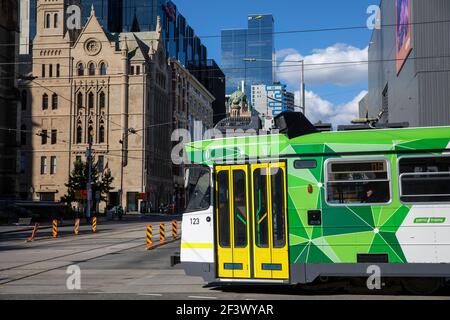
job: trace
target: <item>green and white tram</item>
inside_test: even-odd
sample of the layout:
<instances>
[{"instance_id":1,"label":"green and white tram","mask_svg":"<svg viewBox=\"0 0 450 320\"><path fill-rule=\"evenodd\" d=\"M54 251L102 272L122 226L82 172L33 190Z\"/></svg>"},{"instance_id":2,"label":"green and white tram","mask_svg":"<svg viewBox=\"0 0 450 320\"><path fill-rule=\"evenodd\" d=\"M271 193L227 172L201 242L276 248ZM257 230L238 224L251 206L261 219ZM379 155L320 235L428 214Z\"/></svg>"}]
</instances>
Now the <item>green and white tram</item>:
<instances>
[{"instance_id":1,"label":"green and white tram","mask_svg":"<svg viewBox=\"0 0 450 320\"><path fill-rule=\"evenodd\" d=\"M201 276L209 283L221 283L304 284L328 277L367 277L371 266L378 265L382 277L402 279L430 279L434 285L450 277L450 127L438 127L313 133L309 132L292 134L291 128L278 135L229 138L197 142L185 147L188 157L194 165L189 170L191 197L189 206L182 223L181 261L187 274Z\"/></svg>"}]
</instances>

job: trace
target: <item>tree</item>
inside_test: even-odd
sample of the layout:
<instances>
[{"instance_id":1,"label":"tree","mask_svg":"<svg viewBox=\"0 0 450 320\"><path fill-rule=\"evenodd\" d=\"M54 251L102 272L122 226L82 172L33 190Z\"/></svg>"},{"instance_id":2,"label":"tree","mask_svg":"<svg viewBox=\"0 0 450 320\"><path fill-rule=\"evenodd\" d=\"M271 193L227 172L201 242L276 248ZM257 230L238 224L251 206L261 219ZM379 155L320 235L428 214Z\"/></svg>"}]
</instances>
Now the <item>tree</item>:
<instances>
[{"instance_id":1,"label":"tree","mask_svg":"<svg viewBox=\"0 0 450 320\"><path fill-rule=\"evenodd\" d=\"M62 197L62 201L70 205L70 204L75 202L81 204L82 200L76 198L77 192L87 189L88 173L88 167L86 163L79 160L74 163L74 168L71 173L68 183L64 185L68 188L66 195ZM98 163L92 167L91 175L92 189L92 207L97 208L97 201L95 196L99 191L100 197L99 201L107 201L108 193L113 190L112 183L114 179L111 175L111 173L108 169L100 180L99 176L98 169Z\"/></svg>"}]
</instances>

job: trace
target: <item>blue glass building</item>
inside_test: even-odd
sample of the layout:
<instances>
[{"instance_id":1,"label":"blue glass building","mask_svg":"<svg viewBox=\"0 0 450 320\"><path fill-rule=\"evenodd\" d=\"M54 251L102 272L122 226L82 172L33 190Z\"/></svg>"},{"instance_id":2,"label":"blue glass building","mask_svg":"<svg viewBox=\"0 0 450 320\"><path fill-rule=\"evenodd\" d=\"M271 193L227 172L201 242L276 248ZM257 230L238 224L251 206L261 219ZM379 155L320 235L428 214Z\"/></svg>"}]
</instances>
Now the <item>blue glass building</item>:
<instances>
[{"instance_id":1,"label":"blue glass building","mask_svg":"<svg viewBox=\"0 0 450 320\"><path fill-rule=\"evenodd\" d=\"M275 53L274 42L274 19L272 15L269 14L265 15L248 15L248 29L222 30L222 66L227 78L226 93L231 94L240 86L242 81L246 81L246 92L249 97L250 95L251 86L259 84L271 84L274 80L274 57ZM243 59L251 59L246 61Z\"/></svg>"}]
</instances>

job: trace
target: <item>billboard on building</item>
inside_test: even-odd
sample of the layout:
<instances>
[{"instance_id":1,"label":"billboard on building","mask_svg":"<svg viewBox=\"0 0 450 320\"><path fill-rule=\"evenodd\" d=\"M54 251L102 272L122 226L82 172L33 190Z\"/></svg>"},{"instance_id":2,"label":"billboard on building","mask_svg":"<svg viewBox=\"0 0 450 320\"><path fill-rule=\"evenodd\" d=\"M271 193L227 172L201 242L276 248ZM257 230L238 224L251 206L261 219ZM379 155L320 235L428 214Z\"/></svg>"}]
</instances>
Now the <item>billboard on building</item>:
<instances>
[{"instance_id":1,"label":"billboard on building","mask_svg":"<svg viewBox=\"0 0 450 320\"><path fill-rule=\"evenodd\" d=\"M399 74L406 60L412 49L411 26L411 0L396 0L396 56L397 74Z\"/></svg>"}]
</instances>

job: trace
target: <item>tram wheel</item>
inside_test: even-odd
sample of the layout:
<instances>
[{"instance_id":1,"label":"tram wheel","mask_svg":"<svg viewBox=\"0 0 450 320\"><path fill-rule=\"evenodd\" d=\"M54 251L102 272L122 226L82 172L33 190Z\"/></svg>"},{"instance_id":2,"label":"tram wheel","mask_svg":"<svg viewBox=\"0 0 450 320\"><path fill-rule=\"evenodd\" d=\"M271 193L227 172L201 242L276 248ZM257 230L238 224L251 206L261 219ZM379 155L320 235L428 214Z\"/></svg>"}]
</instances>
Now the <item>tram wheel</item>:
<instances>
[{"instance_id":1,"label":"tram wheel","mask_svg":"<svg viewBox=\"0 0 450 320\"><path fill-rule=\"evenodd\" d=\"M410 293L416 295L430 295L437 291L443 284L443 279L439 278L408 278L402 280L403 287Z\"/></svg>"}]
</instances>

